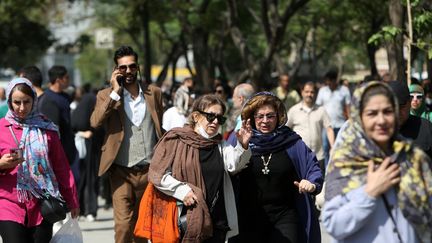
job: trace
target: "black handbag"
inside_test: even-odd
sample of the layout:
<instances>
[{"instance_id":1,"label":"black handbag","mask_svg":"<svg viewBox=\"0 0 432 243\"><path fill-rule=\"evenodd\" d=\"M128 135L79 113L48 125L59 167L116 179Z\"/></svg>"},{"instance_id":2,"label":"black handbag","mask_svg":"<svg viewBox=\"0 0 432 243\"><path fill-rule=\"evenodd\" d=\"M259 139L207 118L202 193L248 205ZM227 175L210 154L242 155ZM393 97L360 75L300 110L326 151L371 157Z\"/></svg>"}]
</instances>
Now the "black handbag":
<instances>
[{"instance_id":1,"label":"black handbag","mask_svg":"<svg viewBox=\"0 0 432 243\"><path fill-rule=\"evenodd\" d=\"M42 197L44 198L40 199L41 203L41 213L44 219L45 220L52 224L61 220L65 219L68 209L65 201L62 200L54 197L48 194Z\"/></svg>"}]
</instances>

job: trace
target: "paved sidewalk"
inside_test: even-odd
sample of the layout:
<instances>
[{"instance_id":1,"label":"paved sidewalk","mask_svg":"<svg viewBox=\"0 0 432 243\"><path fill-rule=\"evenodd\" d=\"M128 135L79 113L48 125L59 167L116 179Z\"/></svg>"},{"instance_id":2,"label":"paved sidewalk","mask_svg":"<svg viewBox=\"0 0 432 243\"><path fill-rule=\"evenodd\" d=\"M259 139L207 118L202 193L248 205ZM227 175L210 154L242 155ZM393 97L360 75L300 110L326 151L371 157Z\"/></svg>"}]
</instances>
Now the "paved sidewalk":
<instances>
[{"instance_id":1,"label":"paved sidewalk","mask_svg":"<svg viewBox=\"0 0 432 243\"><path fill-rule=\"evenodd\" d=\"M113 213L112 209L106 210L102 208L99 208L97 217L95 222L87 222L84 218L80 219L79 224L82 231L84 243L98 242L105 243L114 243L114 228Z\"/></svg>"},{"instance_id":2,"label":"paved sidewalk","mask_svg":"<svg viewBox=\"0 0 432 243\"><path fill-rule=\"evenodd\" d=\"M88 222L83 218L80 219L79 224L82 231L84 243L91 243L95 242L108 243L114 243L114 228L113 213L112 209L106 210L100 207L98 211L98 215L95 222ZM323 227L321 227L322 233L322 243L331 243L331 237L324 231ZM2 243L1 237L0 239L0 243Z\"/></svg>"}]
</instances>

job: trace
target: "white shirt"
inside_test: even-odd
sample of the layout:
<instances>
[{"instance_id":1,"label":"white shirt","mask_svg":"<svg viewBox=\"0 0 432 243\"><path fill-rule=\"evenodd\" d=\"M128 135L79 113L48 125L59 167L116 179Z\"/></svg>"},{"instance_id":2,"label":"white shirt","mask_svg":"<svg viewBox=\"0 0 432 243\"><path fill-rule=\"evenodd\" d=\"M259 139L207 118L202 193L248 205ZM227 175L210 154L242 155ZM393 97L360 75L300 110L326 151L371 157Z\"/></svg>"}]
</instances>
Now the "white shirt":
<instances>
[{"instance_id":1,"label":"white shirt","mask_svg":"<svg viewBox=\"0 0 432 243\"><path fill-rule=\"evenodd\" d=\"M136 127L140 126L144 119L146 111L146 105L144 96L141 88L139 85L139 94L135 100L132 97L130 93L127 89L123 89L124 103L124 109L127 116L130 120ZM111 98L116 101L119 101L121 97L115 92L113 90L110 95Z\"/></svg>"},{"instance_id":2,"label":"white shirt","mask_svg":"<svg viewBox=\"0 0 432 243\"><path fill-rule=\"evenodd\" d=\"M309 148L315 153L318 160L324 159L324 152L322 146L322 130L332 126L331 125L330 119L324 107L315 105L310 108L304 104L303 101L299 103L291 107L291 108L288 112L288 119L286 125L291 128L302 137L302 139Z\"/></svg>"},{"instance_id":3,"label":"white shirt","mask_svg":"<svg viewBox=\"0 0 432 243\"><path fill-rule=\"evenodd\" d=\"M326 110L330 118L333 128L340 128L346 120L344 114L345 106L350 104L351 96L348 88L344 86L340 85L337 89L333 91L327 86L322 87L319 91L317 96L316 103L318 105L322 105Z\"/></svg>"},{"instance_id":4,"label":"white shirt","mask_svg":"<svg viewBox=\"0 0 432 243\"><path fill-rule=\"evenodd\" d=\"M175 127L183 127L186 121L186 117L178 112L178 108L175 107L175 105L164 112L162 120L162 126L166 132L167 131L168 131Z\"/></svg>"}]
</instances>

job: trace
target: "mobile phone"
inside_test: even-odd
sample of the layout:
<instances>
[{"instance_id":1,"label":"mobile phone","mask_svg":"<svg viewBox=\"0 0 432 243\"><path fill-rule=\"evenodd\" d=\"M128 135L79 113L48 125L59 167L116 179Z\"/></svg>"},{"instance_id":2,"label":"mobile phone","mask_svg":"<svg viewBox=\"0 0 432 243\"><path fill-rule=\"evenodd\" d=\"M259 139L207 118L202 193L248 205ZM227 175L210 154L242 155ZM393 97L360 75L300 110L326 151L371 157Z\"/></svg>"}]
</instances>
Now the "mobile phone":
<instances>
[{"instance_id":1,"label":"mobile phone","mask_svg":"<svg viewBox=\"0 0 432 243\"><path fill-rule=\"evenodd\" d=\"M19 158L22 158L23 156L23 154L22 149L18 148L11 148L13 149L9 149L11 150L9 151L11 155L15 156Z\"/></svg>"},{"instance_id":2,"label":"mobile phone","mask_svg":"<svg viewBox=\"0 0 432 243\"><path fill-rule=\"evenodd\" d=\"M118 75L116 78L117 81L120 86L123 86L125 81L126 81L126 77L122 75Z\"/></svg>"}]
</instances>

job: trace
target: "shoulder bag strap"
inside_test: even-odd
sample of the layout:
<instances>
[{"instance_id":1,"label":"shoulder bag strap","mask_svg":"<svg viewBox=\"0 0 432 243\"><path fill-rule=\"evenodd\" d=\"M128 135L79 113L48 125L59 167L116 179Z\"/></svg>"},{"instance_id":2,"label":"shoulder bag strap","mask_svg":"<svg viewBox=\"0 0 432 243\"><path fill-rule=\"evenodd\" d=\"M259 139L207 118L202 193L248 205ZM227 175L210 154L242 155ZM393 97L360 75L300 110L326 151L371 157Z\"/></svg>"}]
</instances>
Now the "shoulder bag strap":
<instances>
[{"instance_id":1,"label":"shoulder bag strap","mask_svg":"<svg viewBox=\"0 0 432 243\"><path fill-rule=\"evenodd\" d=\"M15 142L17 146L18 147L19 147L19 143L17 139L15 134L12 129L12 126L8 126L9 129Z\"/></svg>"},{"instance_id":2,"label":"shoulder bag strap","mask_svg":"<svg viewBox=\"0 0 432 243\"><path fill-rule=\"evenodd\" d=\"M401 243L403 243L399 230L398 230L396 222L391 211L389 203L385 195L383 194L382 196L386 210L392 221L394 225L394 229L393 230L397 235L398 238Z\"/></svg>"}]
</instances>

